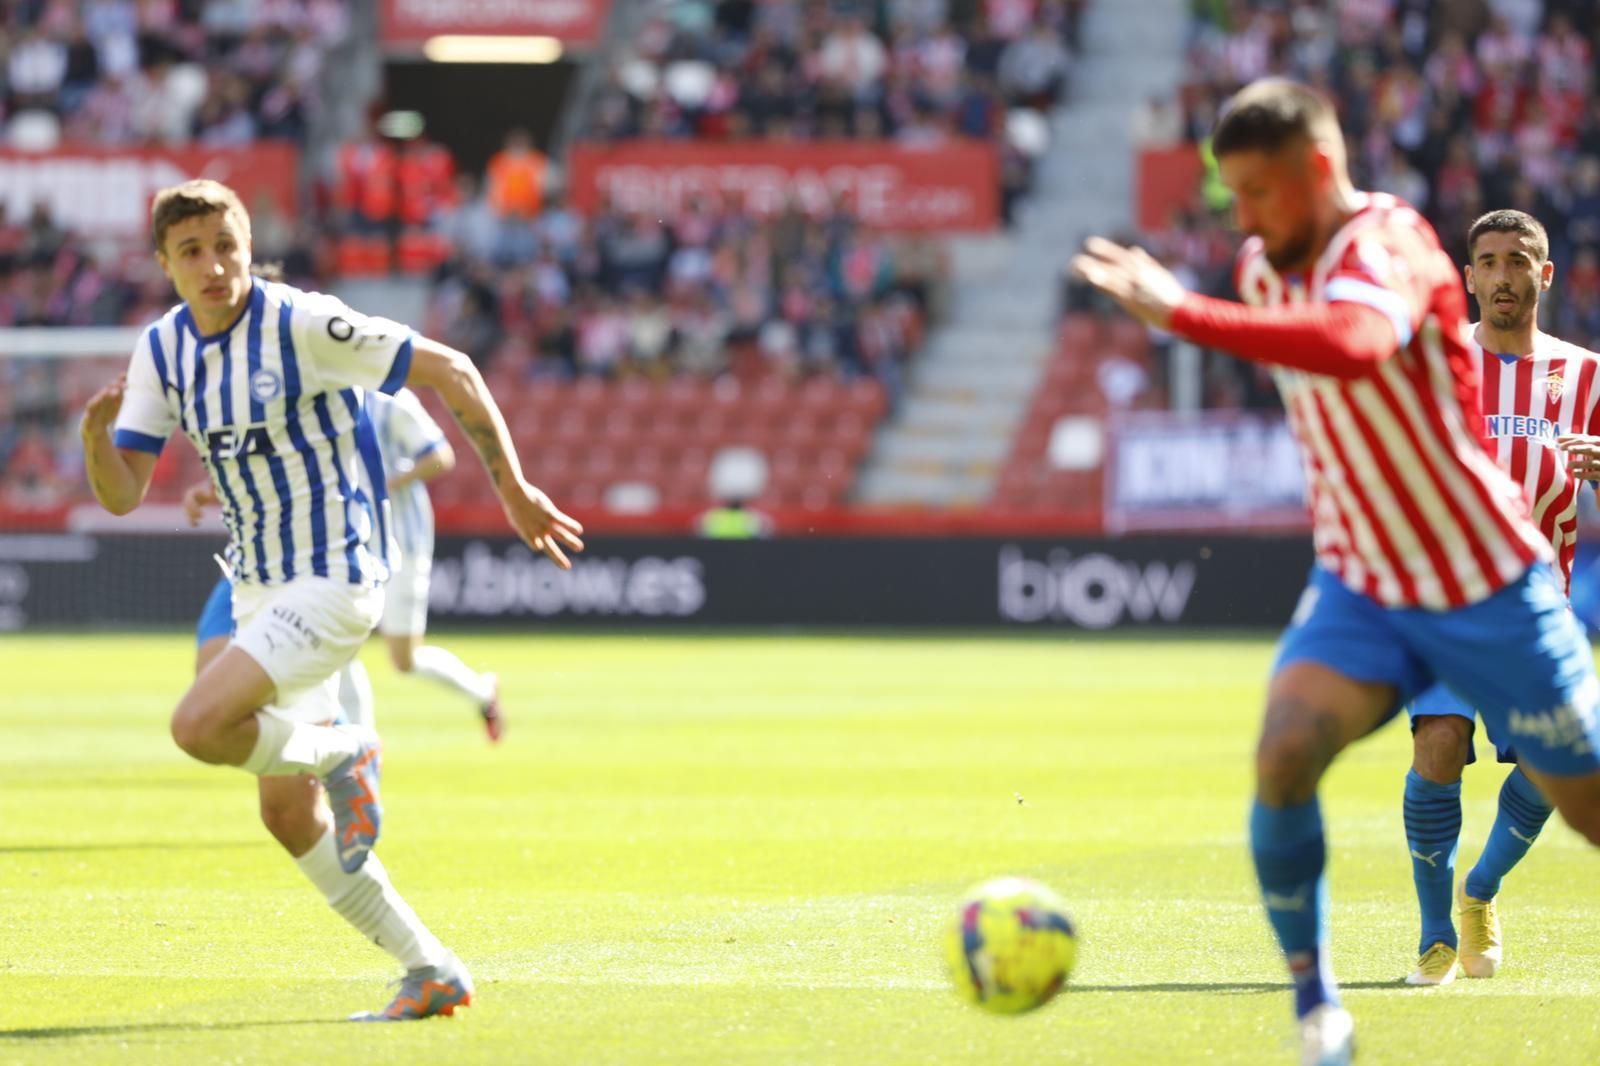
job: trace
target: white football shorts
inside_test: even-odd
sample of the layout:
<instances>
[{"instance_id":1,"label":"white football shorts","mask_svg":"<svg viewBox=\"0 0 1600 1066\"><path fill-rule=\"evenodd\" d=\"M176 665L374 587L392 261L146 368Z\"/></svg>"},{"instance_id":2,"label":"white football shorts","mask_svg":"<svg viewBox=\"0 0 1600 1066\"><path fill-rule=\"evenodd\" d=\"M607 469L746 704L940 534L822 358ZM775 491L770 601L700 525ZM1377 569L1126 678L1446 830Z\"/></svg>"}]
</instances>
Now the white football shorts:
<instances>
[{"instance_id":1,"label":"white football shorts","mask_svg":"<svg viewBox=\"0 0 1600 1066\"><path fill-rule=\"evenodd\" d=\"M339 673L366 641L383 612L384 591L317 576L295 579L283 585L268 587L239 584L234 589L235 644L257 661L274 681L277 691L275 700L264 709L288 721L325 723L339 718Z\"/></svg>"},{"instance_id":2,"label":"white football shorts","mask_svg":"<svg viewBox=\"0 0 1600 1066\"><path fill-rule=\"evenodd\" d=\"M426 631L432 560L430 556L407 553L392 573L385 590L385 602L379 627L382 636L423 636Z\"/></svg>"}]
</instances>

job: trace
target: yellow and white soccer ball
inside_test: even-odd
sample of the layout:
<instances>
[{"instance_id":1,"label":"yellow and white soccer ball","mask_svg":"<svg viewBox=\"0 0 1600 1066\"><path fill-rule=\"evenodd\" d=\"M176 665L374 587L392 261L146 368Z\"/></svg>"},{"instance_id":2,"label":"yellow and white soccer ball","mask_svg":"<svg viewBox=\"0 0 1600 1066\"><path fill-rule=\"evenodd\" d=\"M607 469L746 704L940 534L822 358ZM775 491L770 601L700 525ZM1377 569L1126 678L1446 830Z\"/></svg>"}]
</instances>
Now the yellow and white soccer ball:
<instances>
[{"instance_id":1,"label":"yellow and white soccer ball","mask_svg":"<svg viewBox=\"0 0 1600 1066\"><path fill-rule=\"evenodd\" d=\"M982 883L968 891L946 933L946 951L957 992L967 1001L995 1013L1013 1014L1035 1009L1052 999L1066 983L1075 962L1077 945L1076 931L1059 896L1045 885L1021 877L1004 877Z\"/></svg>"}]
</instances>

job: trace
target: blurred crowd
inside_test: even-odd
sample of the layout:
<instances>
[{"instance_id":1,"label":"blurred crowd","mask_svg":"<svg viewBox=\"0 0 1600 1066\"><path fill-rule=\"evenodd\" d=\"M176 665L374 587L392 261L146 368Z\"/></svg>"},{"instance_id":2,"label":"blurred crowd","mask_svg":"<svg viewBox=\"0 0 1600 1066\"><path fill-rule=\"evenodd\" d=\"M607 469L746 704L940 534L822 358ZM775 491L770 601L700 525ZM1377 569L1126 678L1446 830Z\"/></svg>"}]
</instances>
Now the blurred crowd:
<instances>
[{"instance_id":1,"label":"blurred crowd","mask_svg":"<svg viewBox=\"0 0 1600 1066\"><path fill-rule=\"evenodd\" d=\"M865 0L842 4L834 0L678 0L648 24L628 55L615 65L585 128L596 139L656 138L808 140L850 137L928 143L955 137L990 139L1003 131L1006 108L1024 106L1044 111L1058 104L1066 90L1081 13L1089 0Z\"/></svg>"},{"instance_id":2,"label":"blurred crowd","mask_svg":"<svg viewBox=\"0 0 1600 1066\"><path fill-rule=\"evenodd\" d=\"M674 216L658 219L655 212L624 213L607 205L586 221L557 199L531 217L496 217L491 197L474 195L472 182L463 182L464 199L441 220L455 254L442 266L428 326L457 347L531 374L665 377L677 373L708 377L724 373L876 377L893 392L929 317L937 313L947 269L942 242L931 236L892 236L862 225L842 204L822 218L809 217L794 207L771 219L756 219L732 203L698 199Z\"/></svg>"},{"instance_id":3,"label":"blurred crowd","mask_svg":"<svg viewBox=\"0 0 1600 1066\"><path fill-rule=\"evenodd\" d=\"M1333 4L1310 0L1201 0L1195 7L1187 78L1177 99L1150 101L1140 118L1140 132L1150 148L1206 138L1222 102L1241 85L1262 75L1283 74L1317 85L1338 101L1357 187L1394 193L1413 203L1430 219L1455 262L1466 262L1465 235L1472 219L1488 210L1513 206L1539 217L1550 233L1557 276L1542 326L1585 347L1600 347L1600 98L1596 92L1600 3L1595 0L1358 0ZM1231 296L1231 265L1238 238L1228 230L1227 197L1212 178L1164 231L1142 237L1196 288ZM1205 394L1211 406L1275 406L1277 397L1262 373L1230 359L1208 360Z\"/></svg>"},{"instance_id":4,"label":"blurred crowd","mask_svg":"<svg viewBox=\"0 0 1600 1066\"><path fill-rule=\"evenodd\" d=\"M1049 143L1044 115L1067 97L1081 16L1088 0L674 0L639 34L630 50L612 66L585 122L585 138L606 141L649 139L816 141L849 139L890 141L909 146L934 146L959 139L991 142L1000 160L1002 217L1009 226L1016 202L1031 188L1033 162Z\"/></svg>"},{"instance_id":5,"label":"blurred crowd","mask_svg":"<svg viewBox=\"0 0 1600 1066\"><path fill-rule=\"evenodd\" d=\"M343 0L16 0L0 7L0 146L23 151L45 151L63 144L107 148L198 145L218 148L303 138L307 117L319 104L318 90L326 52L348 34L348 9ZM0 326L113 325L147 320L170 304L171 290L145 249L64 230L43 204L21 205L0 196ZM307 245L283 232L293 223L269 216L257 220L258 250L279 258Z\"/></svg>"},{"instance_id":6,"label":"blurred crowd","mask_svg":"<svg viewBox=\"0 0 1600 1066\"><path fill-rule=\"evenodd\" d=\"M348 34L348 10L343 0L16 0L0 7L0 71L5 76L0 118L8 146L43 150L63 141L111 146L196 143L215 147L245 145L261 139L300 139L308 111L318 106L317 88L326 50Z\"/></svg>"},{"instance_id":7,"label":"blurred crowd","mask_svg":"<svg viewBox=\"0 0 1600 1066\"><path fill-rule=\"evenodd\" d=\"M569 207L559 170L525 131L513 130L482 172L462 173L446 148L428 136L384 136L375 130L341 147L331 172L317 175L301 218L286 218L268 201L251 203L256 261L280 264L290 282L320 288L336 277L398 273L429 279L424 329L466 351L501 379L695 376L872 378L898 397L908 362L946 302L949 266L943 237L883 232L856 219L843 200L810 215L794 204L772 217L752 217L732 199L698 198L664 218L605 206L586 219ZM1031 161L1049 140L1044 113L1068 97L1083 0L673 0L660 6L607 74L581 127L588 139L879 139L923 147L958 138L989 141L1000 154L1004 215L1029 186ZM350 36L345 0L17 0L0 9L0 142L14 148L250 145L270 138L303 141L319 100L328 51ZM174 297L147 247L67 231L42 203L0 209L0 326L136 325L159 315ZM0 462L12 493L49 482L43 471L76 463L67 412L87 384L28 360L0 360Z\"/></svg>"}]
</instances>

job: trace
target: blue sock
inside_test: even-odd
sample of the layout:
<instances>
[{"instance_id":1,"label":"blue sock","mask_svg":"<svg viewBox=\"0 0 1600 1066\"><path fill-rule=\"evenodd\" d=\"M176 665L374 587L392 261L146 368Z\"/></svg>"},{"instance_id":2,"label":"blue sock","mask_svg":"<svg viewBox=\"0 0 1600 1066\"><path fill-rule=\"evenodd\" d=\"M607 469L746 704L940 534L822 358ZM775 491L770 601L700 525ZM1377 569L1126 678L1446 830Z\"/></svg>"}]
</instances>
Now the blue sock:
<instances>
[{"instance_id":1,"label":"blue sock","mask_svg":"<svg viewBox=\"0 0 1600 1066\"><path fill-rule=\"evenodd\" d=\"M1444 942L1454 949L1458 942L1451 915L1455 864L1462 819L1460 780L1447 785L1426 780L1413 769L1406 775L1403 808L1405 829L1413 867L1413 877L1421 912L1421 931L1419 956L1436 943Z\"/></svg>"},{"instance_id":2,"label":"blue sock","mask_svg":"<svg viewBox=\"0 0 1600 1066\"><path fill-rule=\"evenodd\" d=\"M1302 1017L1322 1003L1338 1006L1339 1001L1327 954L1327 890L1324 875L1326 848L1319 803L1314 799L1304 804L1282 808L1269 808L1256 799L1252 805L1249 828L1254 861L1269 919L1287 960L1295 987L1296 1015Z\"/></svg>"},{"instance_id":3,"label":"blue sock","mask_svg":"<svg viewBox=\"0 0 1600 1066\"><path fill-rule=\"evenodd\" d=\"M1482 900L1492 899L1500 891L1502 879L1525 855L1552 813L1543 796L1517 766L1506 779L1500 791L1497 815L1481 857L1466 877L1465 888L1467 895Z\"/></svg>"}]
</instances>

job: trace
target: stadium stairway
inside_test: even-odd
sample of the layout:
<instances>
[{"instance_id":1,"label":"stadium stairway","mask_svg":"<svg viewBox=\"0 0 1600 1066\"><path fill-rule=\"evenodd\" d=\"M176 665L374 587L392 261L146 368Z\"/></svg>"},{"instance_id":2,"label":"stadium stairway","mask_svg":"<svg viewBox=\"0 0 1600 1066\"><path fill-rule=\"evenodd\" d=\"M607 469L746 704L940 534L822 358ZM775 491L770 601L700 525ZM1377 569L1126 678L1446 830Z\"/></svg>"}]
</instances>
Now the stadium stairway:
<instances>
[{"instance_id":1,"label":"stadium stairway","mask_svg":"<svg viewBox=\"0 0 1600 1066\"><path fill-rule=\"evenodd\" d=\"M1066 259L1088 233L1125 231L1131 225L1134 182L1133 118L1139 105L1154 95L1173 93L1181 77L1188 20L1185 0L1117 0L1092 4L1084 16L1082 50L1071 73L1069 102L1051 117L1051 144L1036 165L1035 188L1019 209L1018 224L1008 232L953 239L953 297L950 315L934 332L915 363L901 412L879 432L862 475L856 499L877 505L977 506L992 497L1003 461L1054 352L1059 295Z\"/></svg>"}]
</instances>

